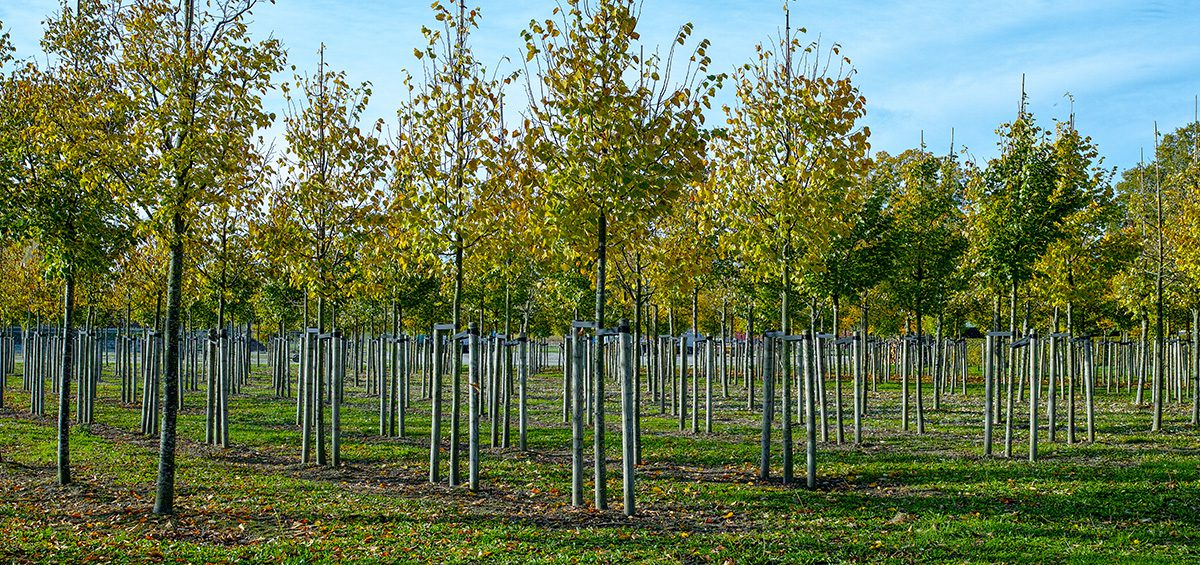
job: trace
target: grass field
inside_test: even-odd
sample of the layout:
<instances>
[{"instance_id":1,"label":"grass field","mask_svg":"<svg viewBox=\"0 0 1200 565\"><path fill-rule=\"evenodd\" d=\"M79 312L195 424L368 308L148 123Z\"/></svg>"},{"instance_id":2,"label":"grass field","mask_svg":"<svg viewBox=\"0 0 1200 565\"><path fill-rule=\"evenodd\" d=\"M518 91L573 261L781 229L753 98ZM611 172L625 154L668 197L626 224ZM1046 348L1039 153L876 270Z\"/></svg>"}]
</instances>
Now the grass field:
<instances>
[{"instance_id":1,"label":"grass field","mask_svg":"<svg viewBox=\"0 0 1200 565\"><path fill-rule=\"evenodd\" d=\"M121 404L114 384L101 385L95 425L72 429L73 485L55 485L54 417L30 418L18 376L9 377L5 408L0 413L0 561L8 562L552 562L767 563L800 562L975 562L1200 563L1200 438L1180 406L1169 407L1165 434L1149 434L1149 408L1132 406L1126 393L1099 398L1097 444L1049 444L1042 433L1042 462L982 458L978 394L948 397L940 411L930 411L926 435L899 432L898 389L885 384L872 396L863 446L820 444L819 487L813 491L757 479L759 424L740 396L719 400L714 435L680 433L674 419L649 406L643 423L645 464L638 467L638 516L626 519L620 511L619 412L616 394L610 395L610 511L569 507L569 427L561 422L556 392L560 377L547 372L533 379L530 450L484 449L481 493L428 484L428 402L414 402L406 439L378 438L374 400L356 390L346 394L350 407L344 411L343 469L299 465L299 437L292 402L273 398L264 372L231 406L231 449L203 446L202 393L192 393L181 416L177 516L151 516L158 440L138 435L138 406ZM797 470L803 483L803 431L797 427ZM1017 421L1017 441L1026 440L1024 416Z\"/></svg>"}]
</instances>

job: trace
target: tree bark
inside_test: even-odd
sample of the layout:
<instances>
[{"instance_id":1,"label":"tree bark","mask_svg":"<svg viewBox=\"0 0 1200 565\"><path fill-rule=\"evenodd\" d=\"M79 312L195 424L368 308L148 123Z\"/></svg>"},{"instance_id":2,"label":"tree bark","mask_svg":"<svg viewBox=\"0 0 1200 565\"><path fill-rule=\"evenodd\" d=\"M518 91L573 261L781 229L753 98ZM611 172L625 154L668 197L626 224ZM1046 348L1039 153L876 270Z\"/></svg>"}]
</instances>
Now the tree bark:
<instances>
[{"instance_id":1,"label":"tree bark","mask_svg":"<svg viewBox=\"0 0 1200 565\"><path fill-rule=\"evenodd\" d=\"M70 424L69 417L70 401L69 396L73 365L73 340L75 289L75 278L73 273L68 273L64 282L63 306L64 310L63 321L64 334L61 364L58 415L57 467L58 483L64 485L71 483L69 438L70 434ZM4 374L0 368L0 375Z\"/></svg>"},{"instance_id":2,"label":"tree bark","mask_svg":"<svg viewBox=\"0 0 1200 565\"><path fill-rule=\"evenodd\" d=\"M451 343L451 349L454 353L451 357L451 413L449 463L449 486L457 486L461 481L460 474L459 459L461 396L461 348L455 343ZM455 282L452 309L452 321L454 329L451 333L458 333L461 323L461 308L464 280L464 252L462 238L459 234L455 239ZM482 328L482 320L479 327Z\"/></svg>"},{"instance_id":3,"label":"tree bark","mask_svg":"<svg viewBox=\"0 0 1200 565\"><path fill-rule=\"evenodd\" d=\"M924 358L923 333L923 311L918 307L915 312L916 332L917 341L915 346L916 362L916 371L914 380L915 388L915 395L917 426L917 434L924 434L925 428L923 391L922 379L925 368Z\"/></svg>"},{"instance_id":4,"label":"tree bark","mask_svg":"<svg viewBox=\"0 0 1200 565\"><path fill-rule=\"evenodd\" d=\"M1007 356L1008 362L1006 366L1007 370L1005 424L1005 458L1012 458L1013 433L1015 402L1015 391L1014 387L1017 374L1017 365L1013 351L1009 346ZM1011 281L1010 294L1010 343L1016 340L1016 317L1017 313L1016 302L1018 283L1014 277Z\"/></svg>"},{"instance_id":5,"label":"tree bark","mask_svg":"<svg viewBox=\"0 0 1200 565\"><path fill-rule=\"evenodd\" d=\"M782 479L784 484L789 484L793 482L794 474L794 448L792 424L793 420L792 397L792 382L791 365L787 338L790 328L789 320L790 266L785 259L783 267L780 316L780 330L784 338L779 341L779 357L782 362L782 371L780 379L782 384L782 405L780 410L782 417Z\"/></svg>"},{"instance_id":6,"label":"tree bark","mask_svg":"<svg viewBox=\"0 0 1200 565\"><path fill-rule=\"evenodd\" d=\"M1164 313L1163 283L1164 273L1163 204L1161 185L1158 178L1158 161L1155 165L1156 177L1156 187L1157 257L1157 267L1155 288L1156 330L1154 350L1155 354L1155 368L1153 378L1153 411L1152 432L1162 432L1163 409L1165 388L1165 350L1166 344L1163 319ZM1157 146L1158 131L1156 126L1155 130Z\"/></svg>"},{"instance_id":7,"label":"tree bark","mask_svg":"<svg viewBox=\"0 0 1200 565\"><path fill-rule=\"evenodd\" d=\"M176 467L175 458L176 438L177 404L173 399L178 395L179 367L179 328L184 255L183 242L185 235L185 226L181 211L175 210L172 219L172 237L169 249L169 262L165 340L164 395L156 494L154 513L160 515L174 513L174 488Z\"/></svg>"},{"instance_id":8,"label":"tree bark","mask_svg":"<svg viewBox=\"0 0 1200 565\"><path fill-rule=\"evenodd\" d=\"M593 392L594 414L594 500L596 509L600 510L607 509L604 436L605 430L604 348L603 341L599 335L604 326L607 237L607 218L604 210L600 210L597 222L598 245L597 250L597 274L595 300L595 309L596 339L594 349L594 385Z\"/></svg>"}]
</instances>

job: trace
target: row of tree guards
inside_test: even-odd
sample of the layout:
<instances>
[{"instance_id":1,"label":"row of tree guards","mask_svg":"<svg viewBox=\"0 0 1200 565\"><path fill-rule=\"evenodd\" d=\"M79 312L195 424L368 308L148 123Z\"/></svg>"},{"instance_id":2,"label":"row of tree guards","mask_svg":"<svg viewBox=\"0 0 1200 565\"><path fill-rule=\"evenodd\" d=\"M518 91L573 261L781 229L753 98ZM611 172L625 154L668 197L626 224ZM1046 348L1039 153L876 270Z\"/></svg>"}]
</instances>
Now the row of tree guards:
<instances>
[{"instance_id":1,"label":"row of tree guards","mask_svg":"<svg viewBox=\"0 0 1200 565\"><path fill-rule=\"evenodd\" d=\"M93 423L97 387L107 370L119 384L121 404L141 404L140 424L142 433L155 434L159 432L163 343L161 334L153 330L126 330L99 331L79 330L72 342L72 371L77 389L76 423ZM182 369L177 405L182 405L185 391L199 391L202 378L207 384L206 416L209 424L206 428L207 441L216 445L228 446L228 394L237 394L250 378L252 345L249 333L230 333L214 331L187 333L181 336ZM17 334L0 337L0 371L6 376L15 372L17 344L21 344L24 355L23 390L30 393L30 414L45 416L45 381L50 380L52 393L57 393L61 376L64 341L60 329L39 327ZM0 402L4 387L0 386Z\"/></svg>"},{"instance_id":2,"label":"row of tree guards","mask_svg":"<svg viewBox=\"0 0 1200 565\"><path fill-rule=\"evenodd\" d=\"M491 447L510 448L515 396L517 448L528 449L529 378L555 366L562 376L560 394L563 422L571 424L572 504L583 505L586 433L592 429L594 502L599 509L607 506L604 437L605 402L597 402L605 386L592 375L615 376L619 389L625 513L634 513L634 463L641 461L641 417L650 411L677 420L680 431L712 434L717 406L714 395L731 400L740 386L746 403L736 403L761 414L760 479L770 479L775 430L781 434L782 482L793 483L793 424L804 425L806 485L816 486L817 443L847 441L862 443L869 396L882 383L900 383L900 429L925 433L927 395L938 410L945 395L966 395L974 366L982 381L983 454L991 456L1001 427L1004 456L1010 458L1024 426L1030 461L1037 460L1040 430L1054 443L1065 430L1066 442L1096 441L1096 390L1129 394L1140 405L1149 383L1152 399L1190 405L1193 424L1200 420L1200 358L1186 332L1167 340L1133 340L1036 333L988 332L983 339L941 339L911 336L887 339L808 332L795 336L772 331L752 340L692 334L649 337L636 344L625 320L617 328L596 330L593 322L576 321L562 341L480 334L476 323L456 334L452 324L439 324L427 335L346 335L314 329L273 335L259 348L249 329L184 333L180 395L205 388L205 442L229 447L229 400L251 382L253 365L267 364L275 396L295 399L303 463L341 465L341 412L347 386L377 400L379 436L407 437L407 410L416 400L431 403L429 481L442 482L442 466L448 467L448 484L461 485L462 402L466 400L468 489L479 490L481 419L488 418ZM77 423L93 423L97 386L109 374L119 383L122 404L141 400L143 433L157 433L163 339L155 330L82 330L73 333ZM30 394L30 413L45 416L46 379L55 394L65 343L60 329L37 327L0 336L0 372L14 375L19 351L22 359L22 389ZM1153 378L1159 347L1165 363L1162 382ZM449 438L442 426L449 419Z\"/></svg>"}]
</instances>

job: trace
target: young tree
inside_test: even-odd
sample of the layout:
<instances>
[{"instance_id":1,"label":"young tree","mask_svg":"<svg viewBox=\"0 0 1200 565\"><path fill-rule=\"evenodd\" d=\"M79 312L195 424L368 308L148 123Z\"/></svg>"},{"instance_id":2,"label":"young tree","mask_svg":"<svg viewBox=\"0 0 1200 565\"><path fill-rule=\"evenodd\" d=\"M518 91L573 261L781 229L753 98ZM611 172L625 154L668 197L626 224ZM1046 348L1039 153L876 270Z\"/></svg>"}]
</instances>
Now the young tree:
<instances>
[{"instance_id":1,"label":"young tree","mask_svg":"<svg viewBox=\"0 0 1200 565\"><path fill-rule=\"evenodd\" d=\"M132 100L132 125L129 131L129 149L143 158L133 197L143 208L153 228L165 238L169 255L165 327L164 398L173 399L178 395L180 360L179 341L186 246L201 210L222 198L222 192L214 185L220 150L230 144L243 145L259 130L269 125L273 116L262 109L262 96L271 88L271 74L282 67L283 53L276 39L256 42L248 35L247 18L257 0L213 0L197 11L194 0L184 0L181 5L169 0L145 0L120 11L117 26L121 31L120 83ZM175 460L177 404L169 400L163 406L155 514L171 514L174 510L176 464Z\"/></svg>"},{"instance_id":2,"label":"young tree","mask_svg":"<svg viewBox=\"0 0 1200 565\"><path fill-rule=\"evenodd\" d=\"M675 60L674 45L684 46L691 34L692 24L684 24L667 54L647 53L636 42L639 13L633 0L570 0L553 11L555 18L532 22L523 33L527 66L529 104L528 129L538 145L538 157L544 177L547 222L563 242L576 248L581 256L595 257L595 326L598 333L605 324L607 258L610 231L635 232L661 214L677 196L682 186L698 177L703 165L702 111L718 84L708 76L707 39L699 42L678 82L669 73ZM607 507L604 438L605 424L603 363L595 363L593 396L598 400L594 411L595 505L599 510ZM596 353L602 356L603 346L598 339Z\"/></svg>"},{"instance_id":3,"label":"young tree","mask_svg":"<svg viewBox=\"0 0 1200 565\"><path fill-rule=\"evenodd\" d=\"M1172 249L1176 252L1175 267L1183 274L1187 284L1191 314L1193 348L1200 347L1200 118L1164 137L1164 143L1160 145L1160 154L1174 156L1171 162L1177 164L1166 174L1167 184L1181 193L1179 214L1167 232ZM1191 425L1200 425L1200 354L1193 353L1190 370L1192 385ZM1176 151L1162 151L1173 147Z\"/></svg>"},{"instance_id":4,"label":"young tree","mask_svg":"<svg viewBox=\"0 0 1200 565\"><path fill-rule=\"evenodd\" d=\"M1058 124L1053 145L1059 187L1064 193L1077 192L1082 195L1083 205L1064 219L1064 237L1050 244L1034 265L1036 277L1034 281L1056 306L1065 307L1067 332L1073 337L1080 333L1080 306L1098 317L1102 299L1108 291L1110 282L1118 270L1124 267L1130 256L1125 250L1128 246L1119 229L1120 210L1115 201L1111 183L1113 171L1103 169L1098 150L1090 138L1083 135L1076 129L1073 116L1070 121ZM1075 442L1075 357L1068 354L1066 367L1068 443ZM1057 415L1055 394L1047 395L1049 415L1049 439L1055 440Z\"/></svg>"},{"instance_id":5,"label":"young tree","mask_svg":"<svg viewBox=\"0 0 1200 565\"><path fill-rule=\"evenodd\" d=\"M1113 280L1113 295L1123 310L1140 323L1139 350L1137 354L1134 402L1140 406L1143 402L1147 366L1150 312L1154 309L1154 280L1157 250L1153 227L1156 223L1156 198L1153 180L1153 166L1142 163L1131 169L1124 171L1122 180L1117 185L1118 198L1123 212L1121 236L1133 246L1133 258ZM1068 443L1073 442L1068 423Z\"/></svg>"},{"instance_id":6,"label":"young tree","mask_svg":"<svg viewBox=\"0 0 1200 565\"><path fill-rule=\"evenodd\" d=\"M891 209L895 224L893 237L896 247L896 261L888 284L896 302L914 315L918 352L923 346L923 316L929 313L939 313L944 309L952 294L958 268L967 245L965 234L965 220L961 206L964 195L963 177L953 155L939 159L922 149L905 152L898 157L902 183L892 200ZM924 355L918 353L916 381L917 432L924 433L924 406L921 381L925 370Z\"/></svg>"},{"instance_id":7,"label":"young tree","mask_svg":"<svg viewBox=\"0 0 1200 565\"><path fill-rule=\"evenodd\" d=\"M523 352L528 352L527 338L530 312L536 299L535 287L546 270L546 249L540 243L547 234L542 220L542 212L537 199L538 177L527 137L506 130L502 117L490 151L488 183L492 185L489 191L503 196L504 204L498 208L492 221L497 229L495 233L482 241L478 253L486 269L490 270L497 280L496 299L503 297L498 309L502 333L511 341L517 341L516 350L519 360L511 365L506 361L501 371L505 383L496 390L503 393L500 411L492 420L504 423L499 446L509 448L511 432L511 401L514 394L518 395L518 439L521 449L525 448L527 440L527 369Z\"/></svg>"},{"instance_id":8,"label":"young tree","mask_svg":"<svg viewBox=\"0 0 1200 565\"><path fill-rule=\"evenodd\" d=\"M24 117L17 111L21 104L20 99L16 94L18 82L6 68L13 60L13 49L8 34L4 29L0 20L0 187L7 191L14 190L20 167L19 151L21 138L16 134ZM16 210L11 207L0 207L0 236L4 237L6 242L11 240L10 235L17 227L16 218Z\"/></svg>"},{"instance_id":9,"label":"young tree","mask_svg":"<svg viewBox=\"0 0 1200 565\"><path fill-rule=\"evenodd\" d=\"M194 276L185 278L185 300L191 299L188 309L188 323L192 323L193 311L199 306L204 311L215 311L213 324L219 344L228 342L235 315L249 321L252 312L250 301L260 280L261 264L255 261L250 231L250 218L262 205L261 197L266 191L270 149L251 139L230 139L213 157L211 183L214 191L219 193L212 205L200 210L195 222L196 251L190 258L189 272ZM205 438L210 445L229 447L228 395L237 388L232 381L232 348L214 345L215 350L225 352L215 357L217 366L209 368L206 381L206 415ZM187 292L187 280L195 278L200 293ZM225 117L228 127L244 117L231 112Z\"/></svg>"},{"instance_id":10,"label":"young tree","mask_svg":"<svg viewBox=\"0 0 1200 565\"><path fill-rule=\"evenodd\" d=\"M1197 151L1200 127L1194 122L1159 137L1156 129L1156 144L1152 161L1126 171L1117 189L1127 210L1126 231L1139 245L1139 256L1119 280L1122 284L1123 298L1128 309L1141 315L1145 335L1149 336L1149 316L1152 311L1155 317L1153 349L1146 345L1147 357L1153 355L1154 363L1143 362L1140 377L1147 365L1152 366L1152 431L1161 431L1165 380L1163 359L1166 339L1164 319L1168 317L1169 301L1192 308L1196 319L1195 304L1200 303L1195 280L1194 221L1196 216L1194 200ZM1144 385L1142 376L1138 382L1135 401L1141 404Z\"/></svg>"},{"instance_id":11,"label":"young tree","mask_svg":"<svg viewBox=\"0 0 1200 565\"><path fill-rule=\"evenodd\" d=\"M708 176L684 187L678 200L671 210L656 221L654 227L653 248L647 251L652 259L651 276L668 299L672 299L689 312L688 331L683 332L685 341L691 347L684 346L685 355L697 363L692 363L686 359L679 383L679 431L688 429L688 415L691 422L690 430L694 433L699 431L699 395L698 376L703 370L698 364L699 359L701 331L700 294L715 272L718 247L715 208L708 206L713 189L707 184L719 181L715 175ZM707 431L711 431L711 418L706 418ZM691 381L691 397L688 401L689 377Z\"/></svg>"},{"instance_id":12,"label":"young tree","mask_svg":"<svg viewBox=\"0 0 1200 565\"><path fill-rule=\"evenodd\" d=\"M1033 115L1026 111L1023 92L1017 120L998 129L1000 156L991 160L973 186L975 211L972 220L980 266L997 285L1006 283L1009 293L1009 331L1013 340L1017 339L1017 299L1019 287L1031 279L1036 261L1046 252L1049 246L1065 236L1067 219L1087 204L1082 189L1077 183L1061 184L1056 151L1045 130L1036 125ZM1007 412L1005 420L1005 455L1011 456L1014 397L1013 385L1017 378L1017 363L1008 363Z\"/></svg>"},{"instance_id":13,"label":"young tree","mask_svg":"<svg viewBox=\"0 0 1200 565\"><path fill-rule=\"evenodd\" d=\"M385 206L375 212L376 218L369 222L369 232L364 239L362 253L357 262L361 275L351 285L351 318L359 321L360 332L363 321L382 314L385 319L390 315L390 332L395 340L405 334L405 319L416 319L436 306L439 296L443 265L434 250L425 245L428 240L416 234L407 215L393 213ZM400 342L394 341L389 344L392 358L387 370L391 379L380 379L386 386L379 388L380 408L380 434L387 437L402 437L406 435L407 381L402 359L404 349ZM393 202L395 197L394 192L383 197L383 202ZM387 328L389 320L385 320L383 325ZM428 325L435 323L431 318Z\"/></svg>"},{"instance_id":14,"label":"young tree","mask_svg":"<svg viewBox=\"0 0 1200 565\"><path fill-rule=\"evenodd\" d=\"M123 101L111 88L115 42L107 13L99 2L80 2L73 11L64 6L61 13L49 21L43 45L51 59L44 69L29 64L11 82L12 91L3 95L16 106L5 109L20 117L8 157L16 166L7 207L19 216L19 230L38 241L47 274L62 279L63 349L60 372L58 418L58 483L71 483L69 463L69 394L74 365L76 279L104 270L125 238L129 215L115 196L117 181L113 178L110 158L117 133L126 126Z\"/></svg>"},{"instance_id":15,"label":"young tree","mask_svg":"<svg viewBox=\"0 0 1200 565\"><path fill-rule=\"evenodd\" d=\"M895 185L883 179L894 175L894 171L885 171L895 163L885 152L872 160L869 170L851 190L861 191L861 199L845 220L851 225L848 231L838 230L832 236L824 253L817 259L819 267L808 272L805 277L804 285L818 295L831 297L833 333L840 337L842 330L842 304L859 300L859 316L864 340L868 331L869 294L891 275L897 251L894 239L894 218L889 206L896 189ZM836 442L840 444L844 441L843 401L841 363L835 369ZM856 421L855 434L856 442L861 438L861 413L855 410L859 417Z\"/></svg>"},{"instance_id":16,"label":"young tree","mask_svg":"<svg viewBox=\"0 0 1200 565\"><path fill-rule=\"evenodd\" d=\"M780 330L789 333L789 301L796 286L795 267L798 262L810 272L821 268L819 259L836 237L845 235L853 225L848 220L860 204L861 192L850 190L855 180L866 169L869 130L857 123L865 114L865 101L852 81L854 71L848 58L841 56L837 45L826 51L817 43L802 45L799 36L791 35L790 20L777 44L756 46L757 60L736 72L737 106L726 108L729 142L724 144L728 187L726 217L736 228L746 255L766 278L780 282ZM808 487L815 487L815 427L808 417ZM792 479L790 433L791 415L784 415L784 481ZM806 403L813 403L811 385L806 387ZM785 377L785 395L791 380Z\"/></svg>"},{"instance_id":17,"label":"young tree","mask_svg":"<svg viewBox=\"0 0 1200 565\"><path fill-rule=\"evenodd\" d=\"M866 332L866 311L868 294L890 275L897 251L892 240L895 219L890 208L898 183L889 177L896 175L891 169L896 161L884 152L873 157L869 170L854 189L863 193L857 209L853 210L848 219L850 230L834 234L825 253L820 258L820 268L814 271L808 286L833 300L834 319L839 319L841 300L862 299L860 316ZM835 322L835 329L840 331L840 324Z\"/></svg>"},{"instance_id":18,"label":"young tree","mask_svg":"<svg viewBox=\"0 0 1200 565\"><path fill-rule=\"evenodd\" d=\"M1060 186L1056 152L1045 131L1036 125L1033 115L1025 111L1023 94L1021 109L1015 122L1002 125L997 131L1000 156L989 161L975 188L975 227L982 266L995 281L1007 283L1010 294L1010 331L1016 332L1016 298L1019 285L1032 278L1034 264L1046 251L1050 244L1064 237L1066 230L1066 219L1086 204L1080 186Z\"/></svg>"},{"instance_id":19,"label":"young tree","mask_svg":"<svg viewBox=\"0 0 1200 565\"><path fill-rule=\"evenodd\" d=\"M293 83L280 85L288 108L284 117L287 152L280 163L284 178L271 198L272 209L276 216L274 236L269 243L291 268L292 283L317 299L317 330L323 334L332 324L327 324L327 304L342 297L351 280L358 275L356 260L369 233L368 225L380 205L381 193L375 184L382 179L386 151L376 135L383 128L381 119L363 129L361 117L369 101L371 90L367 83L352 87L346 80L345 73L327 68L322 45L316 75L295 77ZM326 455L323 404L328 391L323 391L322 378L316 378L312 390L305 389L308 405L315 407L316 459L318 465L326 465Z\"/></svg>"},{"instance_id":20,"label":"young tree","mask_svg":"<svg viewBox=\"0 0 1200 565\"><path fill-rule=\"evenodd\" d=\"M505 164L498 156L502 140L507 136L502 127L502 88L509 78L496 78L475 56L469 42L471 33L479 26L481 16L479 8L468 9L464 0L458 0L451 8L439 1L432 6L441 29L421 28L427 44L413 52L423 62L424 78L409 104L399 111L400 125L396 151L395 197L392 209L412 223L411 232L428 239L428 246L452 257L453 275L452 321L456 332L463 328L462 313L465 260L475 247L496 233L500 224L495 219L509 202L509 184L499 181ZM459 484L459 415L462 392L460 368L461 356L452 356L450 466L450 484Z\"/></svg>"}]
</instances>

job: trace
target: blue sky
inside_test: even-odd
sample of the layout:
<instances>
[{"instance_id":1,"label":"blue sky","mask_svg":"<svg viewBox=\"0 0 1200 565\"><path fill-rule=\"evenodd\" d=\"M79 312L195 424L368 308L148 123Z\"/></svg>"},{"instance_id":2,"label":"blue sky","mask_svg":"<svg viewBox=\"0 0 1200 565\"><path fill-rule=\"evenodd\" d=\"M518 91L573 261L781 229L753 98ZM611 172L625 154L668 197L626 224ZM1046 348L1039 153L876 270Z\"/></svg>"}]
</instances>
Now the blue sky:
<instances>
[{"instance_id":1,"label":"blue sky","mask_svg":"<svg viewBox=\"0 0 1200 565\"><path fill-rule=\"evenodd\" d=\"M1097 141L1108 165L1124 168L1137 163L1140 148L1152 151L1154 120L1167 132L1193 119L1193 97L1200 92L1200 9L1190 0L1076 0L936 1L932 0L810 1L792 2L792 24L807 27L810 38L840 44L857 69L857 82L867 99L873 149L896 152L918 144L923 130L927 145L940 152L948 148L953 127L955 141L982 162L995 154L995 127L1015 116L1023 72L1031 109L1045 128L1070 114L1067 92L1072 93L1078 127ZM327 44L326 61L347 71L352 81L371 81L376 92L369 111L390 121L400 101L402 68L419 72L411 50L423 43L419 26L433 22L427 0L280 0L256 8L253 27L262 37L272 33L283 40L291 62L302 69L314 68L318 44ZM711 39L715 70L728 70L751 59L754 45L777 34L783 22L781 0L725 1L644 0L641 34L647 44L667 44L684 21L695 23L695 36ZM477 56L492 66L506 56L517 60L521 44L518 34L532 18L548 18L554 2L476 1L483 11L482 26L473 39ZM59 4L48 0L3 0L0 16L22 55L35 55L43 18Z\"/></svg>"}]
</instances>

